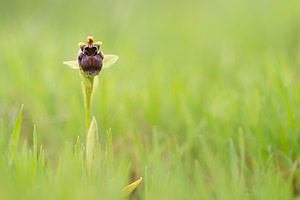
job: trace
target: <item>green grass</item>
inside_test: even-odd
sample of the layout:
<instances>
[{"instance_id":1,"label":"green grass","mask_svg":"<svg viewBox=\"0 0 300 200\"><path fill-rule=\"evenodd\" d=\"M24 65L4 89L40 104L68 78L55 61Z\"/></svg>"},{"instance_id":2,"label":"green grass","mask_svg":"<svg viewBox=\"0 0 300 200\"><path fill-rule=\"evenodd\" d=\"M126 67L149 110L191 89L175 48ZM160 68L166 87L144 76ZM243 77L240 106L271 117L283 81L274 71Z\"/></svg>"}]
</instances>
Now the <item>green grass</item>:
<instances>
[{"instance_id":1,"label":"green grass","mask_svg":"<svg viewBox=\"0 0 300 200\"><path fill-rule=\"evenodd\" d=\"M285 1L275 0L186 1L94 1L87 3L80 1L17 1L1 1L0 12L0 70L0 199L120 199L122 188L143 176L143 181L129 198L139 199L300 199L299 137L300 103L300 3L296 0ZM94 167L94 176L89 176L85 164L85 143L86 139L85 112L78 72L63 65L63 61L76 59L78 51L78 42L83 42L88 35L92 35L96 41L102 41L103 54L117 54L120 58L111 68L101 72L92 110L98 124L99 141ZM20 134L18 138L18 115L22 104L24 104ZM112 145L108 132L111 127Z\"/></svg>"}]
</instances>

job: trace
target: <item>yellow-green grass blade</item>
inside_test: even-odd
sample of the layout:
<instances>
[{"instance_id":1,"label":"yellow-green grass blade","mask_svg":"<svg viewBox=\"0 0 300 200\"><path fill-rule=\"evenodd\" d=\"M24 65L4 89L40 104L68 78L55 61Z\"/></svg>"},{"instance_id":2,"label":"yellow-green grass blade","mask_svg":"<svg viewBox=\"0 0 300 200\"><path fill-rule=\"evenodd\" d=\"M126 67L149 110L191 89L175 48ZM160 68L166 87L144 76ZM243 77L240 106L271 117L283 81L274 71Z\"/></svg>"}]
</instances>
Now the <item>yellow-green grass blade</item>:
<instances>
[{"instance_id":1,"label":"yellow-green grass blade","mask_svg":"<svg viewBox=\"0 0 300 200\"><path fill-rule=\"evenodd\" d=\"M14 159L14 158L17 154L17 150L18 144L20 133L22 117L23 105L22 105L16 122L14 127L11 139L9 150L9 157L8 161L9 165L11 165Z\"/></svg>"},{"instance_id":2,"label":"yellow-green grass blade","mask_svg":"<svg viewBox=\"0 0 300 200\"><path fill-rule=\"evenodd\" d=\"M132 183L124 188L123 187L122 193L124 197L126 197L132 193L137 186L141 183L142 179L142 177L140 177L140 179Z\"/></svg>"}]
</instances>

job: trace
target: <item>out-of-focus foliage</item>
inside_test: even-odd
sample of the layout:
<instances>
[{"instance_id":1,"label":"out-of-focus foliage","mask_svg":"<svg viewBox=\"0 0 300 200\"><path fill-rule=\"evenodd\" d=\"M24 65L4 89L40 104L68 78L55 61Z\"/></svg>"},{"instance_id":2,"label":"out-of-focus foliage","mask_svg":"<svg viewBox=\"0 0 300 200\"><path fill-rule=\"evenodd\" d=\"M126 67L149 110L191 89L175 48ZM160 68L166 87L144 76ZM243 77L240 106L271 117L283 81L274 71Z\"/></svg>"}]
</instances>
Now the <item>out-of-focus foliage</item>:
<instances>
[{"instance_id":1,"label":"out-of-focus foliage","mask_svg":"<svg viewBox=\"0 0 300 200\"><path fill-rule=\"evenodd\" d=\"M84 199L104 197L115 200L124 186L142 176L143 181L131 197L142 199L290 199L300 194L299 174L300 88L300 0L283 1L279 0L179 1L137 1L62 1L12 0L0 2L0 70L0 148L1 152L0 167L0 194L7 199ZM102 41L101 49L106 54L119 54L119 60L114 66L100 73L98 89L95 94L92 113L97 119L101 152L99 159L99 176L94 180L84 181L80 158L74 157L74 146L79 135L80 141L85 141L85 116L78 72L65 67L61 62L76 59L79 43L89 35L93 35L96 41ZM10 137L22 103L24 105L19 144L19 166L8 166ZM37 154L46 167L29 173L29 150L34 150L32 131L35 123L37 128L37 146L42 145ZM110 127L113 139L114 167L104 164L109 143L107 131ZM83 148L82 143L77 148Z\"/></svg>"}]
</instances>

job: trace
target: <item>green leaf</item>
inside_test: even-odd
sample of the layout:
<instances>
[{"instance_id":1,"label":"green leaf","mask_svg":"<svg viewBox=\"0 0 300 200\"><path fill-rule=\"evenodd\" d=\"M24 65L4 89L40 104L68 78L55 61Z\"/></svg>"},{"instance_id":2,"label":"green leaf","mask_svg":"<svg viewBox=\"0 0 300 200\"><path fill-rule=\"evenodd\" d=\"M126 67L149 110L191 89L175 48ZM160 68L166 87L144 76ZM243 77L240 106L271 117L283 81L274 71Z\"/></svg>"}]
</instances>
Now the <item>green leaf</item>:
<instances>
[{"instance_id":1,"label":"green leaf","mask_svg":"<svg viewBox=\"0 0 300 200\"><path fill-rule=\"evenodd\" d=\"M93 173L93 167L96 154L96 147L98 134L98 130L97 123L95 118L94 116L91 122L87 137L86 144L86 159L88 171L90 175Z\"/></svg>"},{"instance_id":2,"label":"green leaf","mask_svg":"<svg viewBox=\"0 0 300 200\"><path fill-rule=\"evenodd\" d=\"M14 127L11 139L9 151L9 165L11 165L14 159L14 158L17 154L17 150L18 144L20 134L21 124L22 116L23 106L25 105L22 105L16 122Z\"/></svg>"},{"instance_id":3,"label":"green leaf","mask_svg":"<svg viewBox=\"0 0 300 200\"><path fill-rule=\"evenodd\" d=\"M126 197L132 193L137 186L141 183L142 179L142 177L140 177L140 179L125 187L125 189L124 187L122 191L123 197Z\"/></svg>"},{"instance_id":4,"label":"green leaf","mask_svg":"<svg viewBox=\"0 0 300 200\"><path fill-rule=\"evenodd\" d=\"M119 57L116 55L104 55L103 68L103 69L107 69L108 68L112 66L110 65L112 65L117 61Z\"/></svg>"},{"instance_id":5,"label":"green leaf","mask_svg":"<svg viewBox=\"0 0 300 200\"><path fill-rule=\"evenodd\" d=\"M78 61L66 61L62 63L64 64L71 68L72 69L79 69Z\"/></svg>"}]
</instances>

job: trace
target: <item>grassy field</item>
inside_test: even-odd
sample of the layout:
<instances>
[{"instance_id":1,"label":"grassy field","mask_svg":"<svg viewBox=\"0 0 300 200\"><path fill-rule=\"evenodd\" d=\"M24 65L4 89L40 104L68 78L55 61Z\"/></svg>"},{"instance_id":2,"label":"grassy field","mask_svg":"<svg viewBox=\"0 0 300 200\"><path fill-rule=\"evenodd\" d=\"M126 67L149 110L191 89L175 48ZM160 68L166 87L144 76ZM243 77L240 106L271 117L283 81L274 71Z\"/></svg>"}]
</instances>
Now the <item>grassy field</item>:
<instances>
[{"instance_id":1,"label":"grassy field","mask_svg":"<svg viewBox=\"0 0 300 200\"><path fill-rule=\"evenodd\" d=\"M128 198L152 200L157 199L216 199L225 200L300 199L300 4L299 0L248 0L210 1L206 0L166 1L77 1L1 0L0 7L0 153L0 199L122 199L121 189L143 176L143 181ZM101 72L92 111L98 123L99 143L93 167L97 170L92 173L86 170L85 149L86 133L84 104L78 72L63 65L63 61L76 59L78 51L78 42L84 42L88 34L104 44L100 47L105 54L119 54L119 59L114 66ZM19 143L12 148L13 161L9 154L10 142L20 109L24 103ZM107 131L111 128L112 147ZM80 144L76 142L79 136Z\"/></svg>"}]
</instances>

